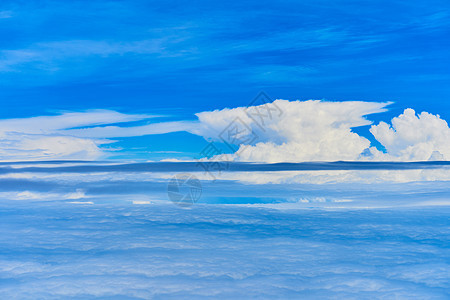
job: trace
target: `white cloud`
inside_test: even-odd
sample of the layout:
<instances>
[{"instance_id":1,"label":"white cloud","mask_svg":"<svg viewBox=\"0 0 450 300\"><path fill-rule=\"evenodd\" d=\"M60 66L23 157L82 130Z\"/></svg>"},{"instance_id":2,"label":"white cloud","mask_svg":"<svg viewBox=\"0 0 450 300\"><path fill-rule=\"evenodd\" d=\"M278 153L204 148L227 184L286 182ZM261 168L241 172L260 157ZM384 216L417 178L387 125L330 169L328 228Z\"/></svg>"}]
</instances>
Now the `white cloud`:
<instances>
[{"instance_id":1,"label":"white cloud","mask_svg":"<svg viewBox=\"0 0 450 300\"><path fill-rule=\"evenodd\" d=\"M43 116L27 118L0 120L0 160L25 160L60 159L80 159L93 160L104 156L104 152L99 147L100 145L112 142L104 139L88 139L67 134L63 131L72 128L100 125L105 124L136 121L153 117L152 115L129 115L107 110L92 110L84 112L69 112L54 116Z\"/></svg>"},{"instance_id":2,"label":"white cloud","mask_svg":"<svg viewBox=\"0 0 450 300\"><path fill-rule=\"evenodd\" d=\"M61 133L86 138L109 138L130 137L147 135L160 134L182 131L189 131L194 132L197 125L198 127L198 122L180 121L173 122L167 122L155 123L139 126L124 127L116 126L108 126L65 130Z\"/></svg>"},{"instance_id":3,"label":"white cloud","mask_svg":"<svg viewBox=\"0 0 450 300\"><path fill-rule=\"evenodd\" d=\"M34 160L57 159L79 159L92 160L100 158L103 153L98 146L99 142L87 139L82 139L74 137L62 136L30 135L22 134L5 134L0 141L0 160Z\"/></svg>"},{"instance_id":4,"label":"white cloud","mask_svg":"<svg viewBox=\"0 0 450 300\"><path fill-rule=\"evenodd\" d=\"M424 112L416 116L414 109L406 109L402 115L392 119L392 125L382 122L371 127L370 131L373 135L386 149L385 153L378 150L370 144L368 139L353 132L352 128L372 124L365 116L375 113L383 112L389 103L363 102L359 101L339 102L328 102L315 100L303 101L295 101L277 100L273 103L283 111L282 117L265 118L263 127L258 126L257 122L261 123L261 119L250 118L244 107L203 112L197 115L201 124L192 132L208 138L219 140L220 134L236 117L251 128L246 136L241 134L239 138L243 140L252 135L256 135L255 141L240 143L239 155L234 155L233 160L264 162L272 163L279 162L324 161L351 160L386 160L403 161L426 160L450 160L450 130L446 121L439 116ZM261 110L262 106L256 106Z\"/></svg>"},{"instance_id":5,"label":"white cloud","mask_svg":"<svg viewBox=\"0 0 450 300\"><path fill-rule=\"evenodd\" d=\"M179 51L172 51L168 49L170 45L173 45L183 41L187 37L179 36L164 36L146 40L139 40L128 42L114 42L90 40L76 40L56 41L32 44L30 47L19 49L6 49L0 51L2 57L0 60L0 72L8 72L17 71L25 64L32 64L39 69L50 71L56 71L65 60L72 58L95 56L106 57L117 55L133 54L142 55L174 56L180 55ZM0 18L6 18L12 16L5 12L0 12Z\"/></svg>"},{"instance_id":6,"label":"white cloud","mask_svg":"<svg viewBox=\"0 0 450 300\"><path fill-rule=\"evenodd\" d=\"M86 197L85 192L81 189L77 189L75 192L67 194L65 197L65 199L81 199Z\"/></svg>"},{"instance_id":7,"label":"white cloud","mask_svg":"<svg viewBox=\"0 0 450 300\"><path fill-rule=\"evenodd\" d=\"M429 181L450 181L450 171L447 167L441 169L419 170L343 170L321 171L302 171L250 172L223 172L217 175L218 179L241 182L245 184L257 184L261 185L268 184L316 184L320 185L325 184L353 183L357 184L392 183L424 182ZM211 176L208 174L199 173L195 175L201 180L210 180ZM160 177L169 179L171 174L162 174Z\"/></svg>"},{"instance_id":8,"label":"white cloud","mask_svg":"<svg viewBox=\"0 0 450 300\"><path fill-rule=\"evenodd\" d=\"M271 163L278 162L325 161L350 160L395 160L399 161L420 160L448 160L450 156L450 130L446 121L435 115L423 111L417 117L413 109L406 109L404 113L392 120L392 125L382 122L371 127L370 132L386 148L386 154L371 146L369 139L354 132L353 128L373 124L366 116L376 113L384 112L388 103L355 101L339 102L331 102L316 100L298 101L277 100L270 104L202 112L196 114L198 121L182 121L160 122L134 126L117 124L147 119L156 116L148 115L130 115L108 110L93 110L85 112L69 112L54 116L44 116L29 118L0 120L0 159L4 160L25 159L95 159L107 155L107 151L100 148L102 144L114 142L114 138L129 137L185 131L209 139L220 141L227 140L232 144L228 130L236 124L245 129L237 136L245 142L234 141L234 146L238 153L230 157L234 160ZM265 110L268 106L278 108L272 111Z\"/></svg>"},{"instance_id":9,"label":"white cloud","mask_svg":"<svg viewBox=\"0 0 450 300\"><path fill-rule=\"evenodd\" d=\"M78 189L74 192L63 193L53 192L42 192L32 191L26 190L20 191L0 192L0 199L15 200L22 200L45 201L50 201L73 200L77 200L85 198L88 198L84 193L83 189Z\"/></svg>"},{"instance_id":10,"label":"white cloud","mask_svg":"<svg viewBox=\"0 0 450 300\"><path fill-rule=\"evenodd\" d=\"M387 150L387 154L381 154L377 151L373 151L376 158L385 158L395 160L443 160L450 159L450 129L446 121L440 118L440 116L424 112L417 115L413 109L406 109L403 114L392 119L392 125L382 122L371 127L370 131L374 136Z\"/></svg>"},{"instance_id":11,"label":"white cloud","mask_svg":"<svg viewBox=\"0 0 450 300\"><path fill-rule=\"evenodd\" d=\"M31 134L42 134L53 133L58 130L73 128L78 127L91 126L114 123L136 121L148 118L155 117L154 115L125 114L110 110L95 109L82 112L67 112L53 116L42 116L26 118L6 119L0 121L0 134L6 132L17 132Z\"/></svg>"},{"instance_id":12,"label":"white cloud","mask_svg":"<svg viewBox=\"0 0 450 300\"><path fill-rule=\"evenodd\" d=\"M370 114L383 112L388 103L352 101L346 102L328 102L316 100L298 101L277 100L273 103L283 111L280 117L264 118L264 124L261 129L256 122L261 123L261 119L251 119L246 113L245 108L227 109L197 114L202 125L198 133L207 137L214 137L237 117L250 126L257 137L253 144L242 144L240 149L241 155L234 158L244 161L275 162L323 161L334 160L356 160L364 150L370 147L369 140L351 131L351 128L371 124L364 116ZM258 106L260 110L264 107Z\"/></svg>"}]
</instances>

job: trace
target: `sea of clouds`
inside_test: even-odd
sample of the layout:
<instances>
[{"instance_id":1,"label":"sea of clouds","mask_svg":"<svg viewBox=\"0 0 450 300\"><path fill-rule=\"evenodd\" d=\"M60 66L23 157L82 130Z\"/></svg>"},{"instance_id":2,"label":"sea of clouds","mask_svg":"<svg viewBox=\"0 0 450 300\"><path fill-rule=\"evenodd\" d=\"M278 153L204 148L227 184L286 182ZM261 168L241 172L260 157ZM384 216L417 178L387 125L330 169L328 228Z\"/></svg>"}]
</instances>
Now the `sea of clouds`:
<instances>
[{"instance_id":1,"label":"sea of clouds","mask_svg":"<svg viewBox=\"0 0 450 300\"><path fill-rule=\"evenodd\" d=\"M449 261L450 253L450 187L445 177L418 181L410 179L430 170L436 176L450 173L447 164L434 169L400 170L360 170L253 172L225 172L215 181L208 179L201 170L191 173L201 179L202 195L194 205L180 207L171 202L167 194L169 181L176 172L150 171L159 163L137 164L72 162L41 162L1 163L0 168L0 295L6 299L288 299L413 299L447 299L450 295L447 288L450 283ZM361 178L370 178L370 172L395 172L406 180L379 180L380 174L364 182ZM172 163L174 169L181 163Z\"/></svg>"},{"instance_id":2,"label":"sea of clouds","mask_svg":"<svg viewBox=\"0 0 450 300\"><path fill-rule=\"evenodd\" d=\"M198 204L188 209L173 205L99 204L56 202L2 201L0 205L0 294L7 299L250 299L449 299L449 282L450 212L448 208L327 210L320 209L284 210L250 206Z\"/></svg>"}]
</instances>

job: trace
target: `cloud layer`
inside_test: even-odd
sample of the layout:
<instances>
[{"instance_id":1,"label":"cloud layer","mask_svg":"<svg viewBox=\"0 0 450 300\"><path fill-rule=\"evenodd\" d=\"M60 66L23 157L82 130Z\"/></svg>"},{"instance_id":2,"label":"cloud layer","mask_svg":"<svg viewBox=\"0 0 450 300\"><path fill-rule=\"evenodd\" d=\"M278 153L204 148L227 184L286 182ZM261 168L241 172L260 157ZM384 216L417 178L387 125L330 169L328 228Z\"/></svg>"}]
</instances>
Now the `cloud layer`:
<instances>
[{"instance_id":1,"label":"cloud layer","mask_svg":"<svg viewBox=\"0 0 450 300\"><path fill-rule=\"evenodd\" d=\"M379 160L383 161L446 160L450 159L450 129L446 121L435 115L425 112L418 114L412 109L406 109L403 114L392 119L391 124L384 122L372 126L369 133L386 149L378 149L372 145L369 139L355 132L354 128L373 124L367 117L372 114L384 112L388 103L355 101L333 102L316 100L298 101L277 100L272 103L247 107L201 112L196 114L197 121L148 122L136 125L129 122L151 119L152 115L130 115L108 110L96 110L74 113L66 113L56 116L45 116L22 119L0 120L0 160L76 159L96 159L107 156L108 151L100 145L114 142L116 138L131 137L185 131L218 142L228 145L235 154L231 156L232 160L255 162L285 162L359 160Z\"/></svg>"},{"instance_id":2,"label":"cloud layer","mask_svg":"<svg viewBox=\"0 0 450 300\"><path fill-rule=\"evenodd\" d=\"M380 122L380 124L372 126L370 131L374 136L386 149L387 155L383 154L372 148L375 158L399 160L450 160L450 130L446 121L440 118L439 115L435 115L425 112L418 114L412 109L407 109L400 116L393 118L390 125L384 122Z\"/></svg>"},{"instance_id":3,"label":"cloud layer","mask_svg":"<svg viewBox=\"0 0 450 300\"><path fill-rule=\"evenodd\" d=\"M0 209L4 226L0 228L0 277L3 283L0 287L0 292L5 298L36 299L81 299L101 298L116 299L231 299L326 299L331 298L354 299L394 298L447 299L449 295L448 238L449 210L346 210L342 211L304 210L283 211L228 205L198 205L190 209L180 209L172 205L83 205L72 203L15 203L1 202Z\"/></svg>"}]
</instances>

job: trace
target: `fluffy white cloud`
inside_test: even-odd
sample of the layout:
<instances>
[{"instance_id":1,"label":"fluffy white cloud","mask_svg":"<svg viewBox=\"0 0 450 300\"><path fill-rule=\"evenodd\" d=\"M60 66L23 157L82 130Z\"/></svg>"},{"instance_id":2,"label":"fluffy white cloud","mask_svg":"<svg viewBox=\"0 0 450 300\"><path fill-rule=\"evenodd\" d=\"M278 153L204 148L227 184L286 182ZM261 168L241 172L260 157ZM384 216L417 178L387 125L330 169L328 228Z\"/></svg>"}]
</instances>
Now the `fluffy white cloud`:
<instances>
[{"instance_id":1,"label":"fluffy white cloud","mask_svg":"<svg viewBox=\"0 0 450 300\"><path fill-rule=\"evenodd\" d=\"M342 160L356 160L364 150L370 147L370 141L356 133L352 132L352 128L372 124L364 116L385 111L386 103L353 101L343 102L326 102L317 100L299 101L276 100L271 104L262 105L246 110L246 108L226 109L220 111L204 112L196 115L203 126L198 133L207 137L213 137L220 130L224 130L236 117L252 129L248 134L255 134L254 143L241 143L239 151L240 155L234 158L243 161L276 162L287 162ZM281 115L274 112L269 116L268 110L272 104L281 110ZM261 117L251 112L250 109L256 109L266 117ZM247 139L243 135L242 140Z\"/></svg>"},{"instance_id":2,"label":"fluffy white cloud","mask_svg":"<svg viewBox=\"0 0 450 300\"><path fill-rule=\"evenodd\" d=\"M382 154L374 149L371 149L376 158L408 161L409 160L443 160L450 159L450 129L446 121L440 118L440 116L424 112L417 115L413 109L406 109L403 114L392 119L392 125L382 122L371 127L370 131L374 136L387 150L387 154Z\"/></svg>"},{"instance_id":3,"label":"fluffy white cloud","mask_svg":"<svg viewBox=\"0 0 450 300\"><path fill-rule=\"evenodd\" d=\"M240 146L233 158L234 160L264 162L274 163L281 162L323 161L350 160L386 160L403 161L426 160L446 160L450 158L450 130L446 121L435 115L425 112L420 113L418 117L413 109L406 109L402 115L392 119L392 125L382 122L371 127L370 131L373 135L385 148L387 152L383 152L371 146L368 139L353 132L352 128L372 124L364 117L370 114L383 112L389 103L363 102L359 101L339 102L327 102L315 100L303 101L295 101L277 100L271 104L265 105L274 105L282 111L281 117L274 113L270 115L263 105L250 108L258 111L266 116L253 118L245 107L204 112L197 114L201 124L193 133L218 140L228 135L223 133L224 128L226 133L230 125L235 123L246 124L251 130L246 131L244 126L240 126L242 130L237 140L245 141L234 143ZM237 117L240 122L235 122Z\"/></svg>"},{"instance_id":4,"label":"fluffy white cloud","mask_svg":"<svg viewBox=\"0 0 450 300\"><path fill-rule=\"evenodd\" d=\"M256 106L201 112L196 114L198 120L162 122L131 126L127 124L122 126L116 124L148 119L155 116L147 115L130 115L107 110L97 110L75 113L66 113L56 116L45 116L22 119L0 120L0 160L31 159L96 159L108 153L100 145L113 142L114 138L128 137L184 131L210 139L223 142L228 142L235 153L230 159L234 160L272 163L278 162L326 161L349 160L450 160L450 130L446 121L435 115L423 111L418 117L412 109L406 109L404 113L392 120L392 125L382 122L371 127L370 132L385 148L387 152L382 152L371 145L369 140L353 131L353 128L373 124L366 116L376 113L384 112L388 103L355 101L331 102L317 100L299 101L276 100L272 103Z\"/></svg>"}]
</instances>

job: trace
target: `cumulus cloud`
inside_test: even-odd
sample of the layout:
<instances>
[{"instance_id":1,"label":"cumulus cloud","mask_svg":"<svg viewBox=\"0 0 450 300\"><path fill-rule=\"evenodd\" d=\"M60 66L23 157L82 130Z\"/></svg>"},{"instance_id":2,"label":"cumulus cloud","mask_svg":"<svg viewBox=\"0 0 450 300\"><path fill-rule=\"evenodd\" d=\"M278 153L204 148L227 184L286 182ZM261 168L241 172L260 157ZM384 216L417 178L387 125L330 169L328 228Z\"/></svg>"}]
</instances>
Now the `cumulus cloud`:
<instances>
[{"instance_id":1,"label":"cumulus cloud","mask_svg":"<svg viewBox=\"0 0 450 300\"><path fill-rule=\"evenodd\" d=\"M278 162L287 161L292 162L311 161L346 160L357 160L364 150L370 147L370 141L354 132L351 128L372 124L365 116L370 114L383 112L389 103L365 102L359 101L337 102L329 102L316 100L298 101L277 100L270 104L265 105L276 105L282 113L278 116L270 116L266 113L266 117L252 118L252 114L246 108L226 109L220 111L204 112L197 115L205 130L198 132L202 135L212 137L213 132L217 132L224 129L236 117L252 128L251 133L257 136L253 144L241 143L239 151L240 155L234 158L243 161ZM266 110L263 104L256 107L260 112Z\"/></svg>"},{"instance_id":2,"label":"cumulus cloud","mask_svg":"<svg viewBox=\"0 0 450 300\"><path fill-rule=\"evenodd\" d=\"M441 119L439 115L435 115L425 112L418 114L412 109L406 109L403 114L392 119L392 125L382 122L371 127L370 131L379 142L386 148L387 154L382 153L372 148L372 150L376 158L398 160L443 160L450 159L450 129L446 121Z\"/></svg>"},{"instance_id":3,"label":"cumulus cloud","mask_svg":"<svg viewBox=\"0 0 450 300\"><path fill-rule=\"evenodd\" d=\"M450 158L450 130L446 121L439 116L424 112L417 115L413 109L406 109L403 114L392 119L392 125L382 122L377 125L372 125L370 131L375 139L385 147L385 152L373 147L368 139L354 132L352 128L373 124L365 116L385 111L388 103L352 101L344 102L328 102L316 100L296 101L277 100L270 104L265 105L276 105L282 112L281 116L265 114L264 118L255 119L249 113L249 108L226 109L196 114L201 124L193 133L218 140L226 141L220 133L227 129L238 118L239 123L248 125L251 129L245 132L245 126L241 126L243 132L234 142L239 146L233 160L264 162L274 163L282 162L323 161L350 160L387 160L402 161L425 160L445 160ZM253 108L264 110L264 104ZM265 122L262 127L261 121Z\"/></svg>"},{"instance_id":4,"label":"cumulus cloud","mask_svg":"<svg viewBox=\"0 0 450 300\"><path fill-rule=\"evenodd\" d=\"M360 160L402 161L423 160L448 160L450 156L450 130L446 121L439 116L424 112L417 115L413 109L407 109L400 116L393 118L391 124L383 122L373 126L368 116L372 114L384 112L390 103L357 101L333 102L316 100L300 101L277 100L272 103L252 106L201 112L196 114L197 120L191 121L186 120L140 124L117 124L147 119L155 116L124 114L108 110L95 110L76 113L70 112L55 116L43 116L24 119L0 120L0 160L25 159L95 159L107 155L108 151L101 148L103 144L114 142L115 138L131 137L184 131L201 136L208 140L221 142L228 146L233 154L229 158L233 160L256 162L292 162L315 161ZM385 151L375 148L368 138L355 132L353 128L372 125L370 131L374 138L384 146Z\"/></svg>"}]
</instances>

